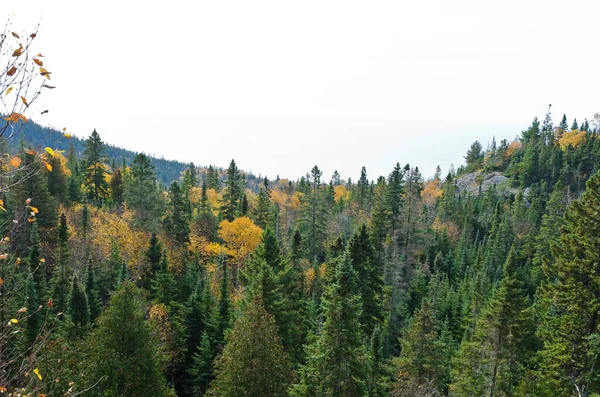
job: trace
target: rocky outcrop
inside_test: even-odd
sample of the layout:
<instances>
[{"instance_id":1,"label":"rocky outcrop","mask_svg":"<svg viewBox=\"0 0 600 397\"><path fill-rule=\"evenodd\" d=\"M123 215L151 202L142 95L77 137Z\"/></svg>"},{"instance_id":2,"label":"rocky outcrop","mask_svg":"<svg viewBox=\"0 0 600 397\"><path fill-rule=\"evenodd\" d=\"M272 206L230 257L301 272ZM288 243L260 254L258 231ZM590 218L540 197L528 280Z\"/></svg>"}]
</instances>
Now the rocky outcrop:
<instances>
[{"instance_id":1,"label":"rocky outcrop","mask_svg":"<svg viewBox=\"0 0 600 397\"><path fill-rule=\"evenodd\" d=\"M477 193L481 182L481 191L486 191L493 186L495 186L499 195L508 196L511 194L517 194L518 189L510 187L510 180L500 172L493 172L484 174L480 171L476 171L462 176L457 179L456 183L459 192Z\"/></svg>"}]
</instances>

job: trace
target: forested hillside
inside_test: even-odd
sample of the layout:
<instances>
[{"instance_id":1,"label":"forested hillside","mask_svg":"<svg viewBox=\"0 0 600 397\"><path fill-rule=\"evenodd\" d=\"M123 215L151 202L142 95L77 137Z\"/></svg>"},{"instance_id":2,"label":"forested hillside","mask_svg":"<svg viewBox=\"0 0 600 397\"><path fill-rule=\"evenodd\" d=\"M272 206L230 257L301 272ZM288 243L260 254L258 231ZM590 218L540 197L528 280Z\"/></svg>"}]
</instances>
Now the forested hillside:
<instances>
[{"instance_id":1,"label":"forested hillside","mask_svg":"<svg viewBox=\"0 0 600 397\"><path fill-rule=\"evenodd\" d=\"M46 132L33 125L15 150L16 156L1 165L8 182L2 190L0 278L0 393L15 396L347 396L476 396L599 396L600 390L600 117L580 123L565 116L555 126L549 110L542 122L537 119L513 141L474 142L466 152L464 165L424 179L417 164L398 164L384 176L369 175L364 166L356 176L323 175L317 164L299 179L258 180L241 172L234 159L227 170L182 165L109 147L95 130L84 142L59 138L40 155L33 147L42 144ZM174 178L167 190L161 184Z\"/></svg>"}]
</instances>

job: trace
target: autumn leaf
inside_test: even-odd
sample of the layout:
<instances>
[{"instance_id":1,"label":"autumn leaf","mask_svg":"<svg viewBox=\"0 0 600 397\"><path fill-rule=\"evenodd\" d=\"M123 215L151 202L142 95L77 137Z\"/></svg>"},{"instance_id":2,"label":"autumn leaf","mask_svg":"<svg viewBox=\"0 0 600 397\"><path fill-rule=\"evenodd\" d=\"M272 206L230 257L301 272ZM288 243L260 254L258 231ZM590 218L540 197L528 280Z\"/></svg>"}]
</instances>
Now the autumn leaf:
<instances>
[{"instance_id":1,"label":"autumn leaf","mask_svg":"<svg viewBox=\"0 0 600 397\"><path fill-rule=\"evenodd\" d=\"M54 153L53 149L49 148L51 147L46 147L45 150L47 153L53 157L55 157L55 153Z\"/></svg>"},{"instance_id":2,"label":"autumn leaf","mask_svg":"<svg viewBox=\"0 0 600 397\"><path fill-rule=\"evenodd\" d=\"M27 220L30 224L31 223L35 222L35 219L29 218L27 218Z\"/></svg>"},{"instance_id":3,"label":"autumn leaf","mask_svg":"<svg viewBox=\"0 0 600 397\"><path fill-rule=\"evenodd\" d=\"M45 57L40 53L39 53L35 56L38 57Z\"/></svg>"},{"instance_id":4,"label":"autumn leaf","mask_svg":"<svg viewBox=\"0 0 600 397\"><path fill-rule=\"evenodd\" d=\"M39 214L39 210L35 207L32 207L32 205L30 208L32 212L37 214L38 212Z\"/></svg>"},{"instance_id":5,"label":"autumn leaf","mask_svg":"<svg viewBox=\"0 0 600 397\"><path fill-rule=\"evenodd\" d=\"M36 58L33 58L34 63L41 67L43 66L43 62L40 60Z\"/></svg>"},{"instance_id":6,"label":"autumn leaf","mask_svg":"<svg viewBox=\"0 0 600 397\"><path fill-rule=\"evenodd\" d=\"M12 92L13 88L13 87L14 86L11 86L6 90L5 95L11 94L9 93Z\"/></svg>"},{"instance_id":7,"label":"autumn leaf","mask_svg":"<svg viewBox=\"0 0 600 397\"><path fill-rule=\"evenodd\" d=\"M39 368L35 368L33 371L36 376L37 376L39 380L42 380L42 377L38 369Z\"/></svg>"},{"instance_id":8,"label":"autumn leaf","mask_svg":"<svg viewBox=\"0 0 600 397\"><path fill-rule=\"evenodd\" d=\"M26 205L29 205L30 204L32 200L31 198L27 198L25 201Z\"/></svg>"},{"instance_id":9,"label":"autumn leaf","mask_svg":"<svg viewBox=\"0 0 600 397\"><path fill-rule=\"evenodd\" d=\"M70 134L64 134L65 138L70 139L72 138L72 135Z\"/></svg>"},{"instance_id":10,"label":"autumn leaf","mask_svg":"<svg viewBox=\"0 0 600 397\"><path fill-rule=\"evenodd\" d=\"M40 70L40 74L48 79L50 79L50 72L48 72L45 68L41 67Z\"/></svg>"},{"instance_id":11,"label":"autumn leaf","mask_svg":"<svg viewBox=\"0 0 600 397\"><path fill-rule=\"evenodd\" d=\"M0 286L2 286L4 282L2 278L0 276Z\"/></svg>"},{"instance_id":12,"label":"autumn leaf","mask_svg":"<svg viewBox=\"0 0 600 397\"><path fill-rule=\"evenodd\" d=\"M22 101L25 105L27 107L29 107L29 105L25 97L24 96L20 96L20 97Z\"/></svg>"},{"instance_id":13,"label":"autumn leaf","mask_svg":"<svg viewBox=\"0 0 600 397\"><path fill-rule=\"evenodd\" d=\"M32 149L28 149L26 152L26 154L31 155L36 155L36 151ZM30 199L29 199L27 200L32 200Z\"/></svg>"},{"instance_id":14,"label":"autumn leaf","mask_svg":"<svg viewBox=\"0 0 600 397\"><path fill-rule=\"evenodd\" d=\"M44 164L45 164L46 169L50 172L52 172L52 167L49 163L45 162Z\"/></svg>"},{"instance_id":15,"label":"autumn leaf","mask_svg":"<svg viewBox=\"0 0 600 397\"><path fill-rule=\"evenodd\" d=\"M32 39L33 39L38 35L35 33L31 33L29 37Z\"/></svg>"},{"instance_id":16,"label":"autumn leaf","mask_svg":"<svg viewBox=\"0 0 600 397\"><path fill-rule=\"evenodd\" d=\"M17 311L19 312L17 313L23 313L27 312L27 307L23 307Z\"/></svg>"},{"instance_id":17,"label":"autumn leaf","mask_svg":"<svg viewBox=\"0 0 600 397\"><path fill-rule=\"evenodd\" d=\"M18 168L20 166L21 162L21 158L14 156L10 161L10 165L15 168Z\"/></svg>"},{"instance_id":18,"label":"autumn leaf","mask_svg":"<svg viewBox=\"0 0 600 397\"><path fill-rule=\"evenodd\" d=\"M57 87L53 86L52 86L44 84L42 85L44 88L53 89Z\"/></svg>"},{"instance_id":19,"label":"autumn leaf","mask_svg":"<svg viewBox=\"0 0 600 397\"><path fill-rule=\"evenodd\" d=\"M13 324L17 324L18 322L19 321L15 318L14 318L9 321Z\"/></svg>"},{"instance_id":20,"label":"autumn leaf","mask_svg":"<svg viewBox=\"0 0 600 397\"><path fill-rule=\"evenodd\" d=\"M40 261L40 263L45 263L45 258L41 258Z\"/></svg>"},{"instance_id":21,"label":"autumn leaf","mask_svg":"<svg viewBox=\"0 0 600 397\"><path fill-rule=\"evenodd\" d=\"M21 263L21 259L19 256L16 260L16 264L19 265Z\"/></svg>"},{"instance_id":22,"label":"autumn leaf","mask_svg":"<svg viewBox=\"0 0 600 397\"><path fill-rule=\"evenodd\" d=\"M20 38L18 34L14 32L11 32L13 37L18 38L16 39L20 39Z\"/></svg>"},{"instance_id":23,"label":"autumn leaf","mask_svg":"<svg viewBox=\"0 0 600 397\"><path fill-rule=\"evenodd\" d=\"M9 71L7 73L8 76L12 76L16 73L17 69L14 65L9 69Z\"/></svg>"},{"instance_id":24,"label":"autumn leaf","mask_svg":"<svg viewBox=\"0 0 600 397\"><path fill-rule=\"evenodd\" d=\"M23 52L23 48L22 44L19 44L19 48L14 51L12 55L14 57L19 57Z\"/></svg>"}]
</instances>

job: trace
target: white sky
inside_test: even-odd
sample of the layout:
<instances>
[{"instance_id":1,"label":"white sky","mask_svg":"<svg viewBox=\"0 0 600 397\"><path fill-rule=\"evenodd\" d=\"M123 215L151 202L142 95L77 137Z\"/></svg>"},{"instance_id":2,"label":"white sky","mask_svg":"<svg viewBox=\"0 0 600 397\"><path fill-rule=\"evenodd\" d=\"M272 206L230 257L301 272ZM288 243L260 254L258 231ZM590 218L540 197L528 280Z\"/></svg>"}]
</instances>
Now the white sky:
<instances>
[{"instance_id":1,"label":"white sky","mask_svg":"<svg viewBox=\"0 0 600 397\"><path fill-rule=\"evenodd\" d=\"M37 106L51 111L34 119L44 125L67 129L78 136L87 136L95 127L105 141L134 150L203 165L227 166L232 157L242 169L269 175L296 178L319 164L327 181L335 168L345 177L358 178L361 166L366 166L370 179L390 172L396 162L418 165L427 177L439 163L446 172L450 163L460 164L469 144L477 138L486 145L492 137L512 139L537 116L543 119L548 103L552 103L555 124L565 112L572 123L600 111L598 71L599 60L600 0L524 0L320 1L131 1L18 1L0 6L0 15L13 13L13 31L29 31L36 22L42 19L36 51L41 51L57 89L45 92Z\"/></svg>"}]
</instances>

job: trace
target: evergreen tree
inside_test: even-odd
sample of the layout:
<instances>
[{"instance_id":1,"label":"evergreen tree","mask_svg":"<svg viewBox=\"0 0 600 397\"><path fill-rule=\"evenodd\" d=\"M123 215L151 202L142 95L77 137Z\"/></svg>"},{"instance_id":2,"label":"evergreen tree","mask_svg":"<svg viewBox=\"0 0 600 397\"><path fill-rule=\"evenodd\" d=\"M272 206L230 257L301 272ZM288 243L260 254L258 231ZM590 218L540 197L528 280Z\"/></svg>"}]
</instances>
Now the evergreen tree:
<instances>
[{"instance_id":1,"label":"evergreen tree","mask_svg":"<svg viewBox=\"0 0 600 397\"><path fill-rule=\"evenodd\" d=\"M259 192L258 199L254 215L255 223L258 226L264 229L270 224L271 213L270 212L270 206L271 208L269 193L267 182L265 177L265 188L263 189L261 188Z\"/></svg>"},{"instance_id":2,"label":"evergreen tree","mask_svg":"<svg viewBox=\"0 0 600 397\"><path fill-rule=\"evenodd\" d=\"M93 323L100 313L101 309L101 305L99 297L98 290L96 285L95 274L93 266L90 260L87 267L87 273L85 291L87 297L89 309L89 318L91 323Z\"/></svg>"},{"instance_id":3,"label":"evergreen tree","mask_svg":"<svg viewBox=\"0 0 600 397\"><path fill-rule=\"evenodd\" d=\"M375 327L383 318L382 298L383 288L383 270L379 265L365 224L358 230L350 241L348 248L348 252L352 267L357 273L359 284L358 284L362 302L362 310L360 321L364 328L366 334L371 335Z\"/></svg>"},{"instance_id":4,"label":"evergreen tree","mask_svg":"<svg viewBox=\"0 0 600 397\"><path fill-rule=\"evenodd\" d=\"M75 334L79 336L83 335L89 323L90 316L90 312L87 297L84 291L79 284L78 277L74 275L70 299L69 311L75 330Z\"/></svg>"},{"instance_id":5,"label":"evergreen tree","mask_svg":"<svg viewBox=\"0 0 600 397\"><path fill-rule=\"evenodd\" d=\"M415 313L411 319L401 341L402 347L400 357L396 360L396 364L400 371L407 373L408 379L420 385L427 385L429 384L438 385L442 377L441 354L442 346L438 338L438 327L435 310L434 306L430 298L424 300L421 306Z\"/></svg>"},{"instance_id":6,"label":"evergreen tree","mask_svg":"<svg viewBox=\"0 0 600 397\"><path fill-rule=\"evenodd\" d=\"M383 341L380 327L378 324L373 331L370 341L368 352L369 367L367 391L367 397L383 397L387 396L387 377L385 365L385 360L383 350Z\"/></svg>"},{"instance_id":7,"label":"evergreen tree","mask_svg":"<svg viewBox=\"0 0 600 397\"><path fill-rule=\"evenodd\" d=\"M89 337L88 344L90 348L88 373L86 378L89 389L86 394L96 396L166 396L165 378L161 371L160 358L150 327L144 317L144 313L142 309L142 298L139 291L131 281L125 281L113 295L109 305L98 319L98 326Z\"/></svg>"},{"instance_id":8,"label":"evergreen tree","mask_svg":"<svg viewBox=\"0 0 600 397\"><path fill-rule=\"evenodd\" d=\"M399 218L401 213L402 197L404 191L403 187L404 183L403 178L404 174L402 168L398 162L388 177L388 182L386 192L385 194L388 207L391 213L392 227L396 228L398 226Z\"/></svg>"},{"instance_id":9,"label":"evergreen tree","mask_svg":"<svg viewBox=\"0 0 600 397\"><path fill-rule=\"evenodd\" d=\"M156 231L158 224L158 219L160 218L161 200L159 188L157 187L155 170L149 157L142 153L138 153L134 158L131 167L131 176L124 190L124 198L127 203L128 208L133 209L135 213L134 225L143 230Z\"/></svg>"},{"instance_id":10,"label":"evergreen tree","mask_svg":"<svg viewBox=\"0 0 600 397\"><path fill-rule=\"evenodd\" d=\"M231 306L229 290L229 275L226 262L224 256L219 256L219 264L221 276L220 282L218 302L217 303L217 310L215 313L215 319L213 322L215 329L214 342L221 345L225 343L225 336L230 328L231 320Z\"/></svg>"},{"instance_id":11,"label":"evergreen tree","mask_svg":"<svg viewBox=\"0 0 600 397\"><path fill-rule=\"evenodd\" d=\"M112 204L117 208L121 208L123 204L124 198L124 188L122 172L120 168L114 168L112 174L110 182L110 186L111 198Z\"/></svg>"},{"instance_id":12,"label":"evergreen tree","mask_svg":"<svg viewBox=\"0 0 600 397\"><path fill-rule=\"evenodd\" d=\"M161 244L157 237L156 233L153 233L150 240L148 248L146 252L146 258L147 262L142 275L142 279L140 285L147 290L151 289L152 282L155 280L156 276L159 272L161 267L161 261L163 252Z\"/></svg>"},{"instance_id":13,"label":"evergreen tree","mask_svg":"<svg viewBox=\"0 0 600 397\"><path fill-rule=\"evenodd\" d=\"M571 127L571 130L579 130L579 128L576 118L575 118Z\"/></svg>"},{"instance_id":14,"label":"evergreen tree","mask_svg":"<svg viewBox=\"0 0 600 397\"><path fill-rule=\"evenodd\" d=\"M562 133L566 132L569 130L567 121L566 114L563 114L563 116L559 125L559 129L560 129Z\"/></svg>"},{"instance_id":15,"label":"evergreen tree","mask_svg":"<svg viewBox=\"0 0 600 397\"><path fill-rule=\"evenodd\" d=\"M234 160L232 160L227 171L228 178L226 183L227 187L223 195L223 204L222 209L224 218L229 221L233 221L237 217L239 209L241 194L242 196L241 175Z\"/></svg>"},{"instance_id":16,"label":"evergreen tree","mask_svg":"<svg viewBox=\"0 0 600 397\"><path fill-rule=\"evenodd\" d=\"M342 396L353 397L366 395L368 383L368 371L366 357L366 353L359 321L362 303L359 295L355 293L357 286L356 274L352 266L349 252L339 263L336 273L335 281L327 290L323 299L323 314L325 318L320 335L307 347L307 363L300 369L300 382L292 387L290 395L295 397L306 396Z\"/></svg>"},{"instance_id":17,"label":"evergreen tree","mask_svg":"<svg viewBox=\"0 0 600 397\"><path fill-rule=\"evenodd\" d=\"M34 279L30 271L29 272L26 285L27 297L26 306L28 315L26 323L25 336L26 348L28 349L33 346L42 327L43 319L42 313L39 307L39 300Z\"/></svg>"},{"instance_id":18,"label":"evergreen tree","mask_svg":"<svg viewBox=\"0 0 600 397\"><path fill-rule=\"evenodd\" d=\"M291 374L289 360L280 343L274 318L266 312L259 298L255 298L252 303L246 306L241 316L236 321L232 330L227 337L227 341L222 355L215 361L215 379L211 384L207 395L223 397L254 396L284 396L291 380Z\"/></svg>"},{"instance_id":19,"label":"evergreen tree","mask_svg":"<svg viewBox=\"0 0 600 397\"><path fill-rule=\"evenodd\" d=\"M458 395L478 395L483 392L487 395L512 395L523 370L523 357L527 354L527 349L524 343L532 332L527 326L528 322L527 301L521 283L517 278L516 253L512 248L504 266L503 278L479 317L476 321L472 336L464 340L456 359L452 377L453 381L452 388Z\"/></svg>"},{"instance_id":20,"label":"evergreen tree","mask_svg":"<svg viewBox=\"0 0 600 397\"><path fill-rule=\"evenodd\" d=\"M323 257L323 244L326 234L327 209L324 204L321 181L322 173L317 166L314 166L308 178L309 184L307 191L302 204L300 223L304 225L305 231L305 236L304 240L308 246L309 257L314 266Z\"/></svg>"},{"instance_id":21,"label":"evergreen tree","mask_svg":"<svg viewBox=\"0 0 600 397\"><path fill-rule=\"evenodd\" d=\"M104 201L107 197L108 189L109 188L106 176L108 172L104 163L104 158L105 146L95 128L92 133L85 143L84 158L83 164L84 166L84 178L88 199L97 206L101 206Z\"/></svg>"},{"instance_id":22,"label":"evergreen tree","mask_svg":"<svg viewBox=\"0 0 600 397\"><path fill-rule=\"evenodd\" d=\"M466 162L467 170L475 170L481 167L484 156L481 143L479 141L475 141L471 146L464 157Z\"/></svg>"},{"instance_id":23,"label":"evergreen tree","mask_svg":"<svg viewBox=\"0 0 600 397\"><path fill-rule=\"evenodd\" d=\"M28 260L30 269L35 285L36 294L42 301L46 295L46 266L45 259L41 257L40 237L39 233L38 222L33 222L31 229L30 236L29 255Z\"/></svg>"},{"instance_id":24,"label":"evergreen tree","mask_svg":"<svg viewBox=\"0 0 600 397\"><path fill-rule=\"evenodd\" d=\"M189 241L190 232L189 221L185 205L185 201L179 185L177 181L174 181L171 185L169 191L169 211L165 223L165 228L167 232L173 239L177 243L183 244Z\"/></svg>"},{"instance_id":25,"label":"evergreen tree","mask_svg":"<svg viewBox=\"0 0 600 397\"><path fill-rule=\"evenodd\" d=\"M60 219L57 232L58 236L58 256L53 277L51 281L52 291L53 306L56 312L66 312L67 310L69 289L69 278L71 277L72 271L69 265L70 255L70 251L68 243L70 233L68 227L65 214L62 212Z\"/></svg>"},{"instance_id":26,"label":"evergreen tree","mask_svg":"<svg viewBox=\"0 0 600 397\"><path fill-rule=\"evenodd\" d=\"M596 173L587 183L586 191L580 200L571 203L565 215L564 225L561 231L560 243L552 246L553 262L546 262L543 269L546 282L540 292L540 299L545 311L538 333L544 344L541 354L540 384L554 396L589 395L600 392L600 380L597 369L600 358L599 338L600 330L600 269L598 265L598 253L600 249L600 181L600 173Z\"/></svg>"},{"instance_id":27,"label":"evergreen tree","mask_svg":"<svg viewBox=\"0 0 600 397\"><path fill-rule=\"evenodd\" d=\"M189 377L188 386L188 395L204 395L208 389L210 383L213 379L212 368L213 355L209 337L207 332L205 330L201 335L201 341L193 355L193 363L187 372Z\"/></svg>"}]
</instances>

